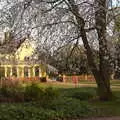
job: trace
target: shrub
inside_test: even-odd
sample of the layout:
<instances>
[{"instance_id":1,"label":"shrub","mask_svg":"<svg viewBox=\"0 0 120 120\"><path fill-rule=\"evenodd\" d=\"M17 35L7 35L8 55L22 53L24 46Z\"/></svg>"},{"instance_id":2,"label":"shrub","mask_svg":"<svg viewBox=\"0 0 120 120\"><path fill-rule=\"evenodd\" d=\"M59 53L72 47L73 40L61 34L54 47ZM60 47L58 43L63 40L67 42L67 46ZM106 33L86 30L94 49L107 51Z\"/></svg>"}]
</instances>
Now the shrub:
<instances>
[{"instance_id":1,"label":"shrub","mask_svg":"<svg viewBox=\"0 0 120 120\"><path fill-rule=\"evenodd\" d=\"M58 90L56 89L51 88L53 87L48 87L47 89L46 87L41 95L40 103L42 107L47 107L52 103L50 102L54 101L54 99L58 98L59 94Z\"/></svg>"},{"instance_id":2,"label":"shrub","mask_svg":"<svg viewBox=\"0 0 120 120\"><path fill-rule=\"evenodd\" d=\"M64 97L59 99L58 99L52 102L51 106L50 107L51 109L57 112L58 112L58 116L61 118L68 118L68 120L71 118L78 118L86 116L90 116L92 113L96 111L96 109L92 107L86 102L82 102L79 100L71 98Z\"/></svg>"},{"instance_id":3,"label":"shrub","mask_svg":"<svg viewBox=\"0 0 120 120\"><path fill-rule=\"evenodd\" d=\"M0 93L1 97L0 98L0 102L23 102L24 100L24 96L23 91L20 87L12 88L10 86L10 88L6 86L5 86L0 89Z\"/></svg>"},{"instance_id":4,"label":"shrub","mask_svg":"<svg viewBox=\"0 0 120 120\"><path fill-rule=\"evenodd\" d=\"M58 97L59 93L58 95L58 90L51 88L53 87L41 88L37 85L39 84L32 83L31 85L27 86L26 86L24 94L25 96L25 101L38 101L41 106L46 106L53 100L57 97Z\"/></svg>"},{"instance_id":5,"label":"shrub","mask_svg":"<svg viewBox=\"0 0 120 120\"><path fill-rule=\"evenodd\" d=\"M41 108L42 107L37 108L39 107L34 106L29 103L30 104L1 104L0 107L0 119L3 120L52 120L54 119L56 115L55 111Z\"/></svg>"},{"instance_id":6,"label":"shrub","mask_svg":"<svg viewBox=\"0 0 120 120\"><path fill-rule=\"evenodd\" d=\"M49 100L53 99L57 97L58 97L59 93L57 89L53 89L52 87L49 87L45 89L44 92L44 97Z\"/></svg>"},{"instance_id":7,"label":"shrub","mask_svg":"<svg viewBox=\"0 0 120 120\"><path fill-rule=\"evenodd\" d=\"M58 91L57 90L50 87L46 88L39 87L37 83L34 83L27 85L25 87L19 86L15 86L17 87L13 86L13 88L11 84L11 86L7 85L2 86L2 88L0 88L0 97L1 95L0 100L2 102L22 102L26 101L24 102L28 101L28 102L32 101L36 101L40 103L42 105L46 105L50 103L50 101L54 100L58 95Z\"/></svg>"},{"instance_id":8,"label":"shrub","mask_svg":"<svg viewBox=\"0 0 120 120\"><path fill-rule=\"evenodd\" d=\"M50 108L46 108L40 107L37 103L35 104L31 103L27 103L7 104L0 104L0 119L3 120L36 120L67 120L78 119L82 117L87 117L93 114L94 113L95 115L95 110L93 107L89 106L87 102L81 102L78 100L70 98L63 98L59 99L53 100L55 101L50 104L52 105L48 107Z\"/></svg>"},{"instance_id":9,"label":"shrub","mask_svg":"<svg viewBox=\"0 0 120 120\"><path fill-rule=\"evenodd\" d=\"M26 102L27 101L30 101L33 100L31 101L36 100L40 99L40 93L42 93L42 89L40 89L36 83L32 83L32 84L26 86L25 89L24 94Z\"/></svg>"},{"instance_id":10,"label":"shrub","mask_svg":"<svg viewBox=\"0 0 120 120\"><path fill-rule=\"evenodd\" d=\"M82 89L83 91L82 93L81 89L64 89L65 93L61 90L61 94L63 94L64 95L59 95L59 93L58 89L53 88L49 87L45 88L39 87L38 84L33 83L31 84L26 86L25 89L22 87L11 88L7 87L1 88L1 95L4 94L4 98L2 98L3 101L9 102L19 102L24 101L24 103L4 104L0 104L0 119L11 120L29 120L27 119L34 120L60 120L64 119L68 120L73 119L79 119L77 118L92 116L90 115L96 114L96 108L92 107L87 101L80 101L83 99L87 99L89 95L88 93L91 93L93 96L92 91L94 91L90 89L90 91L86 90L86 91ZM82 97L82 98L79 97L83 96ZM30 102L25 102L28 101ZM78 94L77 92L78 90ZM7 101L6 100L7 97Z\"/></svg>"},{"instance_id":11,"label":"shrub","mask_svg":"<svg viewBox=\"0 0 120 120\"><path fill-rule=\"evenodd\" d=\"M2 87L0 90L0 92L1 96L5 96L8 97L9 95L9 91L7 87Z\"/></svg>"}]
</instances>

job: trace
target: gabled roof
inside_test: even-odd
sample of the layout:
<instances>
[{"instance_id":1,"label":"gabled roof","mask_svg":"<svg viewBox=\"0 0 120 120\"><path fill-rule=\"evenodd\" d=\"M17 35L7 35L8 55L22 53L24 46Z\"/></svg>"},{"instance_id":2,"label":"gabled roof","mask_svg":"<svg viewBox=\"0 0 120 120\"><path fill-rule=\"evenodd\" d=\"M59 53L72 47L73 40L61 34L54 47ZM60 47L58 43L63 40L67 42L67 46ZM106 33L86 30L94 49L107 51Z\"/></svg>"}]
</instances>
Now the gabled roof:
<instances>
[{"instance_id":1,"label":"gabled roof","mask_svg":"<svg viewBox=\"0 0 120 120\"><path fill-rule=\"evenodd\" d=\"M48 71L51 72L58 72L58 69L57 69L53 66L49 64L47 64Z\"/></svg>"},{"instance_id":2,"label":"gabled roof","mask_svg":"<svg viewBox=\"0 0 120 120\"><path fill-rule=\"evenodd\" d=\"M27 38L24 38L20 40L12 40L0 45L0 54L11 54L15 52L16 52L16 51L26 39Z\"/></svg>"}]
</instances>

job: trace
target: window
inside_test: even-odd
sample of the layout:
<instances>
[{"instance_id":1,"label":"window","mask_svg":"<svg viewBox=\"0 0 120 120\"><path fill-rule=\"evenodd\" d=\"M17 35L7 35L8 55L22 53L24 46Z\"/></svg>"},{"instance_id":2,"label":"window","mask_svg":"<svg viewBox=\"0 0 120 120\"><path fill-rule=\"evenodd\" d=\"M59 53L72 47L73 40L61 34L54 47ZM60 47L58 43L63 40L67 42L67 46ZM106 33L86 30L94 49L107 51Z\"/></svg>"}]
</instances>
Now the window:
<instances>
[{"instance_id":1,"label":"window","mask_svg":"<svg viewBox=\"0 0 120 120\"><path fill-rule=\"evenodd\" d=\"M3 77L5 77L5 68L4 67L0 67L0 78Z\"/></svg>"},{"instance_id":2,"label":"window","mask_svg":"<svg viewBox=\"0 0 120 120\"><path fill-rule=\"evenodd\" d=\"M39 76L39 66L36 66L35 69L35 76Z\"/></svg>"},{"instance_id":3,"label":"window","mask_svg":"<svg viewBox=\"0 0 120 120\"><path fill-rule=\"evenodd\" d=\"M7 67L7 77L10 77L11 73L11 68L9 67Z\"/></svg>"},{"instance_id":4,"label":"window","mask_svg":"<svg viewBox=\"0 0 120 120\"><path fill-rule=\"evenodd\" d=\"M28 69L28 67L24 67L24 76L27 77L29 76Z\"/></svg>"},{"instance_id":5,"label":"window","mask_svg":"<svg viewBox=\"0 0 120 120\"><path fill-rule=\"evenodd\" d=\"M27 56L23 59L26 61L30 60L30 57L27 57Z\"/></svg>"},{"instance_id":6,"label":"window","mask_svg":"<svg viewBox=\"0 0 120 120\"><path fill-rule=\"evenodd\" d=\"M12 67L12 76L18 77L17 76L17 68L16 67Z\"/></svg>"}]
</instances>

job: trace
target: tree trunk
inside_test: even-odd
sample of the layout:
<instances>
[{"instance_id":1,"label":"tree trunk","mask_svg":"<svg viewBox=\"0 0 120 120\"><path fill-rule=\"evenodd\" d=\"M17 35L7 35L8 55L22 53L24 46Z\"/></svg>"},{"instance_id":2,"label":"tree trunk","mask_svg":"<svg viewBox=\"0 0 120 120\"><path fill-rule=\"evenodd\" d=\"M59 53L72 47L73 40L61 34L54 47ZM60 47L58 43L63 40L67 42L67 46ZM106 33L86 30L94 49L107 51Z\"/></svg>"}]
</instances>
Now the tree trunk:
<instances>
[{"instance_id":1,"label":"tree trunk","mask_svg":"<svg viewBox=\"0 0 120 120\"><path fill-rule=\"evenodd\" d=\"M100 99L101 100L107 100L105 101L113 99L112 98L112 93L110 87L110 76L108 71L105 71L109 68L105 68L109 66L105 65L104 67L104 64L99 64L101 65L99 69L99 71L95 63L94 57L91 49L88 43L85 31L83 28L81 31L81 37L83 41L85 49L86 49L86 51L88 63L95 78L97 85L97 92Z\"/></svg>"},{"instance_id":2,"label":"tree trunk","mask_svg":"<svg viewBox=\"0 0 120 120\"><path fill-rule=\"evenodd\" d=\"M111 91L110 84L110 80L102 74L99 74L96 79L97 87L97 92L100 100L102 100L106 101L111 100L113 96Z\"/></svg>"},{"instance_id":3,"label":"tree trunk","mask_svg":"<svg viewBox=\"0 0 120 120\"><path fill-rule=\"evenodd\" d=\"M112 96L112 93L110 87L110 82L109 67L109 63L108 59L105 58L108 57L108 53L106 39L105 35L106 31L106 14L105 9L104 9L106 4L106 0L97 0L95 1L100 2L99 4L97 3L98 7L101 7L96 9L98 9L98 11L96 13L96 24L99 25L97 30L99 43L100 48L99 49L99 61L100 59L99 69L97 66L95 62L95 59L93 55L92 49L91 49L89 44L88 41L85 29L84 30L85 24L85 23L84 19L80 16L78 7L76 5L74 0L69 0L69 1L71 8L73 14L75 15L78 26L83 43L86 50L86 52L88 63L95 78L97 85L97 89L98 95L101 101L102 100L111 100ZM101 6L102 4L102 8Z\"/></svg>"},{"instance_id":4,"label":"tree trunk","mask_svg":"<svg viewBox=\"0 0 120 120\"><path fill-rule=\"evenodd\" d=\"M112 93L110 87L110 69L111 71L110 66L110 54L108 50L107 42L106 37L106 25L107 27L106 20L106 11L107 9L106 4L106 0L95 0L95 5L97 6L95 11L95 15L96 29L98 34L99 46L99 62L100 60L99 66L100 80L98 80L98 94L100 95L100 99L107 100L107 99L111 99L112 97Z\"/></svg>"}]
</instances>

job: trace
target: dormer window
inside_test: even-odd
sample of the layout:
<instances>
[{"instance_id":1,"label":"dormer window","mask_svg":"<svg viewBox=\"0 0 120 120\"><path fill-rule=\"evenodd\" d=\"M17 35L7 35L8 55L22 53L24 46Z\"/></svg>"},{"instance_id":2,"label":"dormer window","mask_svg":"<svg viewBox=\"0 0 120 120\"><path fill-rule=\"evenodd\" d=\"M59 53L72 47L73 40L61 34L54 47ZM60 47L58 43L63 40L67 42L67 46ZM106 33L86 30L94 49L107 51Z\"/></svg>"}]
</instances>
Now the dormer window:
<instances>
[{"instance_id":1,"label":"dormer window","mask_svg":"<svg viewBox=\"0 0 120 120\"><path fill-rule=\"evenodd\" d=\"M28 45L25 45L25 48L28 48Z\"/></svg>"},{"instance_id":2,"label":"dormer window","mask_svg":"<svg viewBox=\"0 0 120 120\"><path fill-rule=\"evenodd\" d=\"M31 58L27 56L23 59L26 61L29 61L30 59Z\"/></svg>"}]
</instances>

